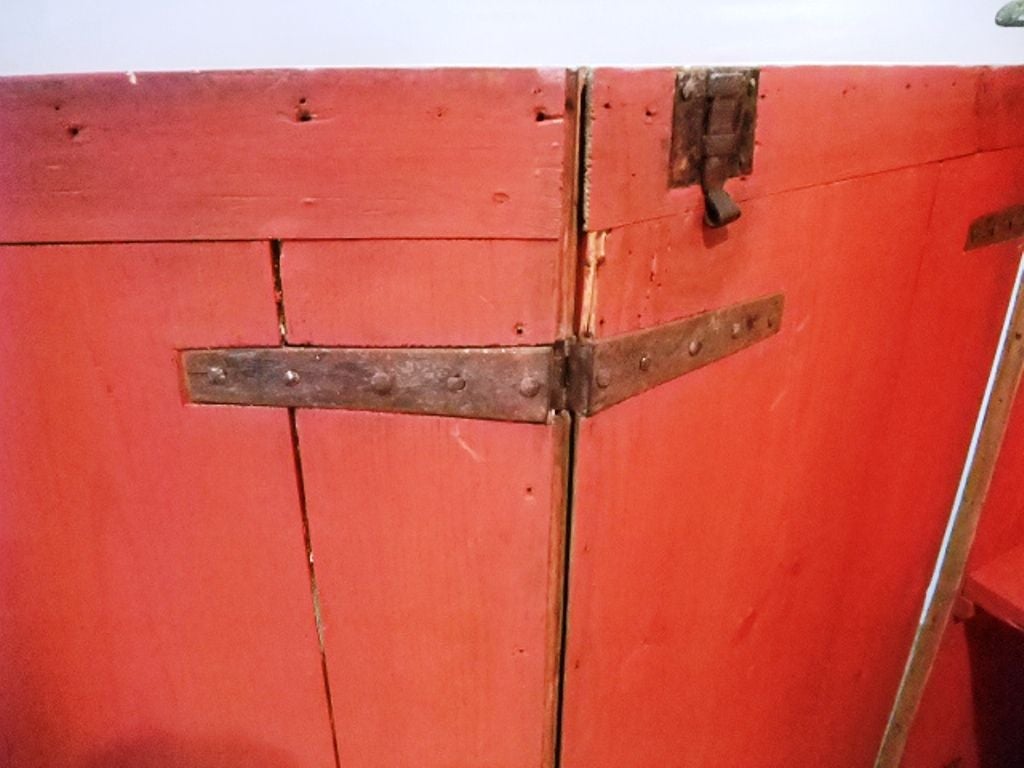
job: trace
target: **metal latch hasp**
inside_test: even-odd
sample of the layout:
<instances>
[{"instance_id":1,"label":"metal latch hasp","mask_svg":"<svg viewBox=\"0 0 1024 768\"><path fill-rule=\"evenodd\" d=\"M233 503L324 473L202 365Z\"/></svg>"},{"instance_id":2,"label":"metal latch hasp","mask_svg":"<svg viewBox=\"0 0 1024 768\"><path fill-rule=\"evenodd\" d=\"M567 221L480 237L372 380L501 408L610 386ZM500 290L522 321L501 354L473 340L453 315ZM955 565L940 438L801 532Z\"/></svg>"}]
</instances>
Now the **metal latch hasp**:
<instances>
[{"instance_id":1,"label":"metal latch hasp","mask_svg":"<svg viewBox=\"0 0 1024 768\"><path fill-rule=\"evenodd\" d=\"M701 183L705 204L705 223L710 227L721 227L739 218L741 210L723 186L728 178L752 173L753 164L759 73L758 69L687 69L678 71L674 97L673 125L670 155L670 186L677 187Z\"/></svg>"}]
</instances>

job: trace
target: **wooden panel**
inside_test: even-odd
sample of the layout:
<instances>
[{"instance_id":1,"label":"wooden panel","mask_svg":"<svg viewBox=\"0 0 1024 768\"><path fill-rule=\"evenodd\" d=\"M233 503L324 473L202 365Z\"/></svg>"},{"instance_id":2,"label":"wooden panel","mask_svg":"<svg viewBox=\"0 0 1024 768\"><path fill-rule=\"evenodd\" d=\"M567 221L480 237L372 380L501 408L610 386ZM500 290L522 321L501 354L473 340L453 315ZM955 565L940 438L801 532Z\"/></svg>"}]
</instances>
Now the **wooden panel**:
<instances>
[{"instance_id":1,"label":"wooden panel","mask_svg":"<svg viewBox=\"0 0 1024 768\"><path fill-rule=\"evenodd\" d=\"M294 71L108 75L7 79L0 88L0 241L13 242L294 237L481 237L560 238L563 234L566 72L558 70L318 70Z\"/></svg>"},{"instance_id":2,"label":"wooden panel","mask_svg":"<svg viewBox=\"0 0 1024 768\"><path fill-rule=\"evenodd\" d=\"M561 422L548 426L360 413L301 411L298 423L317 576L320 589L341 765L356 767L447 768L550 766L552 756L561 574L566 429Z\"/></svg>"},{"instance_id":3,"label":"wooden panel","mask_svg":"<svg viewBox=\"0 0 1024 768\"><path fill-rule=\"evenodd\" d=\"M0 297L6 319L0 337L0 519L0 598L5 610L0 632L0 763L10 766L326 766L334 761L313 615L287 414L270 410L184 406L176 348L209 344L275 344L277 333L267 244L10 247L0 250Z\"/></svg>"},{"instance_id":4,"label":"wooden panel","mask_svg":"<svg viewBox=\"0 0 1024 768\"><path fill-rule=\"evenodd\" d=\"M297 422L341 764L355 768L479 768L549 767L553 764L563 568L568 427L563 419L532 425L369 413L299 411ZM436 345L549 343L565 333L575 257L571 187L560 202L560 239L546 242L381 240L322 243L284 241L280 266L289 343ZM575 137L575 123L563 127L567 137Z\"/></svg>"},{"instance_id":5,"label":"wooden panel","mask_svg":"<svg viewBox=\"0 0 1024 768\"><path fill-rule=\"evenodd\" d=\"M967 574L964 586L964 596L991 615L1018 629L1024 628L1024 542L980 567L972 570Z\"/></svg>"},{"instance_id":6,"label":"wooden panel","mask_svg":"<svg viewBox=\"0 0 1024 768\"><path fill-rule=\"evenodd\" d=\"M1024 760L1024 731L1019 727L1024 717L1024 633L980 611L967 622L953 621L946 630L927 693L913 725L901 766L905 768L945 768L949 766L979 768L1021 765Z\"/></svg>"},{"instance_id":7,"label":"wooden panel","mask_svg":"<svg viewBox=\"0 0 1024 768\"><path fill-rule=\"evenodd\" d=\"M952 765L958 768L980 768L975 723L975 711L972 699L972 674L967 633L963 623L953 622L942 637L942 644L931 673L933 679L940 679L949 685L941 696L929 695L922 700L909 734L901 766L905 768L944 768Z\"/></svg>"},{"instance_id":8,"label":"wooden panel","mask_svg":"<svg viewBox=\"0 0 1024 768\"><path fill-rule=\"evenodd\" d=\"M1024 78L1019 67L1004 67L984 70L981 77L977 110L980 122L980 140L982 149L989 150L1013 146L1020 146L1022 142L1021 115L1024 111Z\"/></svg>"},{"instance_id":9,"label":"wooden panel","mask_svg":"<svg viewBox=\"0 0 1024 768\"><path fill-rule=\"evenodd\" d=\"M281 263L283 285L288 297L290 341L301 344L335 343L380 346L436 346L541 344L553 342L559 335L561 244L555 241L441 241L377 240L373 241L284 242Z\"/></svg>"},{"instance_id":10,"label":"wooden panel","mask_svg":"<svg viewBox=\"0 0 1024 768\"><path fill-rule=\"evenodd\" d=\"M1024 436L1024 400L1018 392L1011 414L990 489L986 498L978 530L971 549L968 564L968 570L976 570L984 567L1024 542Z\"/></svg>"},{"instance_id":11,"label":"wooden panel","mask_svg":"<svg viewBox=\"0 0 1024 768\"><path fill-rule=\"evenodd\" d=\"M779 290L786 294L786 314L780 335L583 422L580 431L573 524L563 766L569 767L742 764L753 754L763 766L871 765L896 692L955 489L1016 267L1012 245L962 253L967 224L976 207L1010 192L1005 183L1024 168L1021 152L922 166L748 200L741 221L722 232L706 233L696 211L591 236L591 247L605 250L592 278L592 330L601 337ZM833 140L881 161L858 124ZM912 119L891 109L878 117L883 127ZM1003 187L991 196L971 188L992 178ZM766 136L777 130L768 111L762 114ZM878 89L895 89L888 73L880 73ZM902 165L934 159L911 152ZM820 80L835 85L830 70Z\"/></svg>"},{"instance_id":12,"label":"wooden panel","mask_svg":"<svg viewBox=\"0 0 1024 768\"><path fill-rule=\"evenodd\" d=\"M1021 145L1024 139L1017 126L1013 104L1024 77L1024 68L995 69L979 94L982 69L943 67L767 67L761 71L757 142L753 175L744 180L729 181L725 187L740 201L788 190L969 154L978 150ZM599 69L593 73L587 205L587 230L597 231L702 206L698 188L668 189L667 158L671 134L673 69L628 71Z\"/></svg>"},{"instance_id":13,"label":"wooden panel","mask_svg":"<svg viewBox=\"0 0 1024 768\"><path fill-rule=\"evenodd\" d=\"M945 628L923 691L919 691L920 703L907 736L905 751L900 764L906 768L929 768L962 757L966 768L981 765L998 765L1008 750L1019 757L1024 756L1012 738L1020 727L1007 725L1003 711L1024 706L1024 698L1019 695L1022 686L1003 688L997 680L1017 679L1019 666L1012 650L1015 642L1009 634L992 626L992 621L981 617L965 622L953 621ZM1021 513L1024 508L1024 489L1020 469L1024 456L1024 401L1019 396L1015 401L996 467L969 555L968 569L984 569L1024 541L1024 527ZM973 594L988 610L999 610L981 595ZM1007 244L992 246L992 250L1015 251L1017 247ZM993 701L997 690L1001 692L1002 702ZM1011 589L1024 579L1010 579Z\"/></svg>"}]
</instances>

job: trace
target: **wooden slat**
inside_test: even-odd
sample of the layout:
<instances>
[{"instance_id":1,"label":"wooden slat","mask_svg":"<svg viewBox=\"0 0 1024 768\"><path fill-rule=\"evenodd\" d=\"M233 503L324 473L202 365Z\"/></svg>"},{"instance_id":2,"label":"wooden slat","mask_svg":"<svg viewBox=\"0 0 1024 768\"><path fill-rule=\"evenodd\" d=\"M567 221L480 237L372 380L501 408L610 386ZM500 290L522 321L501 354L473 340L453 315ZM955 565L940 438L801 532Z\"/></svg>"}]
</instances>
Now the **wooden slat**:
<instances>
[{"instance_id":1,"label":"wooden slat","mask_svg":"<svg viewBox=\"0 0 1024 768\"><path fill-rule=\"evenodd\" d=\"M200 239L402 237L476 237L561 238L563 231L566 72L558 70L316 70L296 71L106 75L7 79L0 83L0 242Z\"/></svg>"},{"instance_id":2,"label":"wooden slat","mask_svg":"<svg viewBox=\"0 0 1024 768\"><path fill-rule=\"evenodd\" d=\"M331 411L300 411L298 423L307 498L342 765L414 768L550 766L553 754L554 695L557 666L558 611L567 431L562 421L546 426Z\"/></svg>"},{"instance_id":3,"label":"wooden slat","mask_svg":"<svg viewBox=\"0 0 1024 768\"><path fill-rule=\"evenodd\" d=\"M868 765L874 759L901 676L953 496L1016 267L1012 244L963 253L967 224L983 208L1012 194L1023 154L1015 150L795 190L748 200L742 219L722 234L703 231L699 210L591 236L604 259L594 259L592 330L600 338L759 295L786 293L786 318L781 332L771 339L584 421L580 431L573 525L563 764L567 767L744 764L755 754L763 765Z\"/></svg>"},{"instance_id":4,"label":"wooden slat","mask_svg":"<svg viewBox=\"0 0 1024 768\"><path fill-rule=\"evenodd\" d=\"M549 344L559 338L560 275L562 271L561 244L555 241L447 240L357 240L353 241L287 242L282 244L281 267L283 287L288 296L289 340L296 344L357 344L373 346L462 346Z\"/></svg>"},{"instance_id":5,"label":"wooden slat","mask_svg":"<svg viewBox=\"0 0 1024 768\"><path fill-rule=\"evenodd\" d=\"M264 244L8 247L0 249L0 296L5 318L0 340L0 537L0 762L11 768L43 766L331 766L333 758L287 414L276 410L189 407L182 402L176 349L205 344L274 343L277 337L268 245Z\"/></svg>"},{"instance_id":6,"label":"wooden slat","mask_svg":"<svg viewBox=\"0 0 1024 768\"><path fill-rule=\"evenodd\" d=\"M1024 138L1017 130L1013 105L1024 80L1023 68L1008 68L990 73L978 68L932 67L765 67L761 72L754 171L746 180L730 180L726 187L739 202L785 191L973 153L981 149L1022 145ZM702 206L699 189L668 190L667 156L671 135L672 101L675 72L669 69L631 71L599 69L594 72L590 108L591 115L586 229L597 231ZM979 93L982 74L988 79Z\"/></svg>"},{"instance_id":7,"label":"wooden slat","mask_svg":"<svg viewBox=\"0 0 1024 768\"><path fill-rule=\"evenodd\" d=\"M298 432L342 765L420 768L552 766L554 759L569 428L563 415L545 424L520 424L369 413L303 410L297 413ZM280 260L288 343L437 345L550 343L563 334L571 300L575 259L572 187L562 187L556 238L544 243L423 241L283 242ZM575 125L561 125L567 141L575 139Z\"/></svg>"}]
</instances>

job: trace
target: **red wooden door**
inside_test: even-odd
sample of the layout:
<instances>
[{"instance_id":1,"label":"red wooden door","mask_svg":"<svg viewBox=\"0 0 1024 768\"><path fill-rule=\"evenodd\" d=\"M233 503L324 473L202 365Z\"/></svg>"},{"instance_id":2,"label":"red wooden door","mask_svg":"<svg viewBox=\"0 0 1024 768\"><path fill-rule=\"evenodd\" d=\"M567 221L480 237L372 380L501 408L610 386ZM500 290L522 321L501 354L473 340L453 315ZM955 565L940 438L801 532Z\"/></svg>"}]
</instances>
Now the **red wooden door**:
<instances>
[{"instance_id":1,"label":"red wooden door","mask_svg":"<svg viewBox=\"0 0 1024 768\"><path fill-rule=\"evenodd\" d=\"M1013 248L963 252L970 220L1021 198L1024 135L1007 129L1006 112L1019 107L1020 75L964 69L774 68L761 71L754 174L727 184L742 207L742 218L720 231L703 227L699 189L668 190L666 172L676 73L596 70L590 84L583 334L605 337L768 294L785 293L785 314L778 335L579 423L575 455L562 755L564 768L670 765L861 766L872 764L897 690L956 487L1017 266Z\"/></svg>"},{"instance_id":2,"label":"red wooden door","mask_svg":"<svg viewBox=\"0 0 1024 768\"><path fill-rule=\"evenodd\" d=\"M286 412L231 408L205 409L183 405L176 349L204 344L273 343L277 337L269 247L266 243L150 243L126 245L9 246L0 249L0 292L6 312L0 354L4 371L0 401L0 482L3 486L0 573L4 617L0 624L0 756L9 766L270 766L329 765L333 759Z\"/></svg>"},{"instance_id":3,"label":"red wooden door","mask_svg":"<svg viewBox=\"0 0 1024 768\"><path fill-rule=\"evenodd\" d=\"M964 251L969 222L1022 197L1021 70L930 68L798 68L761 71L754 173L726 184L744 215L723 229L705 228L699 188L668 188L676 72L667 70L589 72L580 116L577 74L560 71L272 72L21 79L0 83L0 295L9 320L0 333L0 599L0 759L11 766L212 765L620 768L701 765L862 766L874 760L909 652L1015 277L1017 246ZM399 355L458 347L471 357L550 353L550 410L532 422L320 407L302 399L197 399L194 377L223 384L223 368L189 369L189 354L239 354L236 347L293 355L297 346ZM652 358L626 359L623 337L757 299L782 295L784 310L752 345L597 412L589 406L620 385L599 368L601 349L647 373ZM474 390L457 370L436 379L452 402ZM290 368L273 386L302 394L310 381ZM522 381L521 397L537 397L541 383ZM378 395L391 394L395 372L383 374ZM674 349L700 362L701 344Z\"/></svg>"},{"instance_id":4,"label":"red wooden door","mask_svg":"<svg viewBox=\"0 0 1024 768\"><path fill-rule=\"evenodd\" d=\"M6 374L0 381L0 543L4 615L0 630L0 763L13 766L327 766L544 766L553 761L568 432L563 415L529 424L397 414L200 405L188 401L180 354L189 349L294 345L437 346L546 345L567 335L571 312L576 79L562 71L435 71L143 75L10 80L0 91L0 293L7 311L0 347Z\"/></svg>"}]
</instances>

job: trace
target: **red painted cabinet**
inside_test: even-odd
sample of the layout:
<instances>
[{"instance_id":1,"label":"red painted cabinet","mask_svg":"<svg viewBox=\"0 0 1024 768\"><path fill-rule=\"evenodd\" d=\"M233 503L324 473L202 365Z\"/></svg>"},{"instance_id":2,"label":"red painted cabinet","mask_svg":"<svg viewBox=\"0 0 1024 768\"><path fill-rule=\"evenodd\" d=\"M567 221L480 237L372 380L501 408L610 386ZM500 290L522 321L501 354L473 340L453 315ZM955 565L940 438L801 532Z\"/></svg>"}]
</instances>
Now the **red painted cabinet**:
<instances>
[{"instance_id":1,"label":"red painted cabinet","mask_svg":"<svg viewBox=\"0 0 1024 768\"><path fill-rule=\"evenodd\" d=\"M320 766L450 768L871 765L884 735L954 498L1017 270L1021 232L1011 230L986 249L964 249L975 219L1024 201L1024 71L944 68L768 68L759 73L753 171L724 183L743 215L722 228L706 227L701 187L669 185L679 89L676 71L334 71L116 75L7 79L0 89L0 561L0 764L15 766Z\"/></svg>"}]
</instances>

